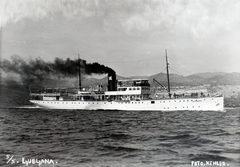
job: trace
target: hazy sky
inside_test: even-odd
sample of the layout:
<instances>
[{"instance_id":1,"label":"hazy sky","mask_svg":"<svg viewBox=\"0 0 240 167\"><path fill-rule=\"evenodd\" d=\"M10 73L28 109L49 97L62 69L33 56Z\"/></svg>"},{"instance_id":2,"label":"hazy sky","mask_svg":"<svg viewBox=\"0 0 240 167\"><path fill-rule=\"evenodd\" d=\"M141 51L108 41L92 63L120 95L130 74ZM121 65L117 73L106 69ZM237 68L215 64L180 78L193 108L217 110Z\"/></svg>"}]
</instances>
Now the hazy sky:
<instances>
[{"instance_id":1,"label":"hazy sky","mask_svg":"<svg viewBox=\"0 0 240 167\"><path fill-rule=\"evenodd\" d=\"M15 54L22 56L25 60L39 57L46 61L52 61L55 57L76 59L78 54L88 62L98 62L113 68L118 74L123 76L144 75L151 75L163 71L165 67L165 49L167 49L170 63L170 72L184 75L188 75L199 72L240 72L240 0L7 0L0 0L0 17L2 26L1 49L1 55L2 59L8 59Z\"/></svg>"}]
</instances>

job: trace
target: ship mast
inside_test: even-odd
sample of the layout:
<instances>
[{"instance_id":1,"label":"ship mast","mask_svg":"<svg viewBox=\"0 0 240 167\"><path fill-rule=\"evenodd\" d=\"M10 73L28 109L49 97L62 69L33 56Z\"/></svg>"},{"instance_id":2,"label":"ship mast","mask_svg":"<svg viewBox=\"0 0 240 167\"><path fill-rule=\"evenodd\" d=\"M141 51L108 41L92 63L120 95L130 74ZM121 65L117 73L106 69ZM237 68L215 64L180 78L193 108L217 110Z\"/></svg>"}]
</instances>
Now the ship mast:
<instances>
[{"instance_id":1,"label":"ship mast","mask_svg":"<svg viewBox=\"0 0 240 167\"><path fill-rule=\"evenodd\" d=\"M170 99L171 97L170 89L170 85L169 72L169 65L167 55L167 49L165 49L166 57L166 62L167 74L168 88L168 93Z\"/></svg>"},{"instance_id":2,"label":"ship mast","mask_svg":"<svg viewBox=\"0 0 240 167\"><path fill-rule=\"evenodd\" d=\"M78 54L79 68L79 89L81 92L81 65L80 54Z\"/></svg>"}]
</instances>

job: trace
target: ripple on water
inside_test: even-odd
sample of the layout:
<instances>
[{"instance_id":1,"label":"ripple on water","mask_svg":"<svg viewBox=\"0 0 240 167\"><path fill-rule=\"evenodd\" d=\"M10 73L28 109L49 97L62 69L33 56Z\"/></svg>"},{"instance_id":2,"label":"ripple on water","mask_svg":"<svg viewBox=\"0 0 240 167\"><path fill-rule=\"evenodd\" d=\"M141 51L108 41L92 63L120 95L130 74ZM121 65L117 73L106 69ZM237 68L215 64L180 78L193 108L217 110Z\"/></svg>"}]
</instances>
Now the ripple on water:
<instances>
[{"instance_id":1,"label":"ripple on water","mask_svg":"<svg viewBox=\"0 0 240 167\"><path fill-rule=\"evenodd\" d=\"M233 166L237 166L240 157L239 140L240 135L239 116L240 110L230 110L225 113L213 112L192 112L188 111L174 112L150 112L144 111L138 112L122 111L77 111L55 110L25 109L0 109L0 156L3 157L7 154L13 154L18 157L37 158L52 158L59 161L58 166L64 167L73 166L129 166L191 166L190 161L224 161L228 162ZM0 160L0 165L5 164L5 160Z\"/></svg>"}]
</instances>

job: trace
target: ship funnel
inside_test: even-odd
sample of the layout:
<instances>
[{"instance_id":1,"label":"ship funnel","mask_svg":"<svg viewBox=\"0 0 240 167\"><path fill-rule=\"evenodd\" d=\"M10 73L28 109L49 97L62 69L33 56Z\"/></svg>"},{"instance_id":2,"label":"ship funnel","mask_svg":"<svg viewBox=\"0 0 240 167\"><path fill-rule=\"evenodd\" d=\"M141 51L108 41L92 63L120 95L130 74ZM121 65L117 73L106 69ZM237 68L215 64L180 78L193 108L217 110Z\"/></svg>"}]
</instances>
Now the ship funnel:
<instances>
[{"instance_id":1,"label":"ship funnel","mask_svg":"<svg viewBox=\"0 0 240 167\"><path fill-rule=\"evenodd\" d=\"M116 73L113 71L112 71L108 73L108 91L116 91L117 90L117 86Z\"/></svg>"}]
</instances>

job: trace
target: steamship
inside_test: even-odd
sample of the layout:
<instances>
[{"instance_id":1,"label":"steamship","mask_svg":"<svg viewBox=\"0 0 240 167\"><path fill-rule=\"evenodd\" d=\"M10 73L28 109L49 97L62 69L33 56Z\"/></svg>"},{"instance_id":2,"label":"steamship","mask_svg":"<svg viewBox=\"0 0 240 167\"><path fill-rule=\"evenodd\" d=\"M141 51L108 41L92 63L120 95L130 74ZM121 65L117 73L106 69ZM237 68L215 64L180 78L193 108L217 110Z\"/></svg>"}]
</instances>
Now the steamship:
<instances>
[{"instance_id":1,"label":"steamship","mask_svg":"<svg viewBox=\"0 0 240 167\"><path fill-rule=\"evenodd\" d=\"M128 111L126 110L147 111L179 111L183 110L198 111L224 111L224 102L223 96L213 96L200 94L193 96L185 96L178 98L172 95L171 93L169 75L169 65L166 51L166 60L167 78L168 82L167 93L169 95L160 99L156 97L151 97L150 84L148 79L139 79L117 80L116 77L116 73L112 71L108 73L108 83L107 90L105 90L100 86L95 90L88 90L81 87L81 77L80 66L79 69L79 89L64 89L48 88L39 90L36 92L30 92L30 102L37 106L41 108L47 109L88 110L121 110Z\"/></svg>"}]
</instances>

